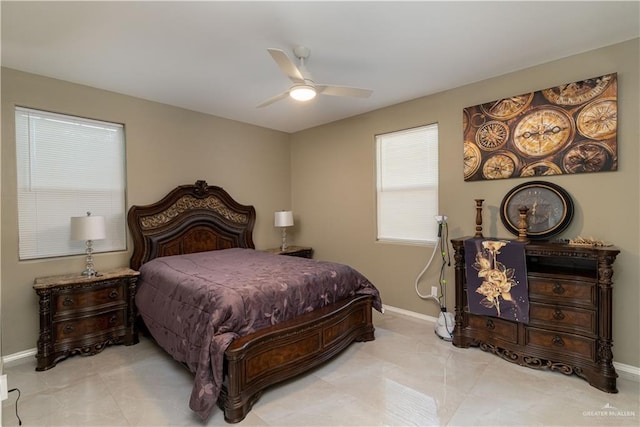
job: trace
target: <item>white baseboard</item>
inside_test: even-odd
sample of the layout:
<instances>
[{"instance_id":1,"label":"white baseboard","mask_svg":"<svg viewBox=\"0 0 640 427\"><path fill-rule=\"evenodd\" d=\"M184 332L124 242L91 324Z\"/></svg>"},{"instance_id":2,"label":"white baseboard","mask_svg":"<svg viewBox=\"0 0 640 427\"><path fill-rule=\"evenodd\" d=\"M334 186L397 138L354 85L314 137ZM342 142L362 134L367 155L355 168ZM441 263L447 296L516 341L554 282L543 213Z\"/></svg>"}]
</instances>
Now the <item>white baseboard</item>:
<instances>
[{"instance_id":1,"label":"white baseboard","mask_svg":"<svg viewBox=\"0 0 640 427\"><path fill-rule=\"evenodd\" d=\"M419 313L403 309L387 305L384 305L384 309L389 311L405 315L422 320L425 320L433 323L437 322L437 318L435 317Z\"/></svg>"},{"instance_id":2,"label":"white baseboard","mask_svg":"<svg viewBox=\"0 0 640 427\"><path fill-rule=\"evenodd\" d=\"M613 364L620 378L624 378L636 382L640 382L640 368L638 367L617 362L614 361Z\"/></svg>"},{"instance_id":3,"label":"white baseboard","mask_svg":"<svg viewBox=\"0 0 640 427\"><path fill-rule=\"evenodd\" d=\"M622 378L640 383L640 367L625 364L613 361L613 364L620 378ZM386 310L418 319L434 323L438 320L435 317L407 310L391 306L384 305L385 310Z\"/></svg>"},{"instance_id":4,"label":"white baseboard","mask_svg":"<svg viewBox=\"0 0 640 427\"><path fill-rule=\"evenodd\" d=\"M36 348L32 348L27 350L12 354L2 357L2 360L3 364L9 364L13 362L22 361L22 359L24 359L28 357L33 357L37 354L37 350Z\"/></svg>"}]
</instances>

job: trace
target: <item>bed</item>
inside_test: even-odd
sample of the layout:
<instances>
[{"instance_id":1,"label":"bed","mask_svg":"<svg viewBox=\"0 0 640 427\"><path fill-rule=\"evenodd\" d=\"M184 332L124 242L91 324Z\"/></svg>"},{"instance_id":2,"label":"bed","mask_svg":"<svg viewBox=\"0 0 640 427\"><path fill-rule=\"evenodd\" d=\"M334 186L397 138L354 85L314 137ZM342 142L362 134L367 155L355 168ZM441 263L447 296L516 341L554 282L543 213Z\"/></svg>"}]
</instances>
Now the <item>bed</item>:
<instances>
[{"instance_id":1,"label":"bed","mask_svg":"<svg viewBox=\"0 0 640 427\"><path fill-rule=\"evenodd\" d=\"M301 374L329 360L355 341L374 340L372 309L383 310L378 290L365 277L349 266L321 261L273 254L255 250L252 235L256 214L254 207L238 203L222 188L198 181L193 185L183 185L174 189L158 202L144 206L131 206L127 219L134 245L130 266L140 272L136 297L137 312L144 328L163 349L194 373L194 385L189 405L202 419L207 419L217 404L224 412L225 421L233 423L242 421L265 389L277 383Z\"/></svg>"}]
</instances>

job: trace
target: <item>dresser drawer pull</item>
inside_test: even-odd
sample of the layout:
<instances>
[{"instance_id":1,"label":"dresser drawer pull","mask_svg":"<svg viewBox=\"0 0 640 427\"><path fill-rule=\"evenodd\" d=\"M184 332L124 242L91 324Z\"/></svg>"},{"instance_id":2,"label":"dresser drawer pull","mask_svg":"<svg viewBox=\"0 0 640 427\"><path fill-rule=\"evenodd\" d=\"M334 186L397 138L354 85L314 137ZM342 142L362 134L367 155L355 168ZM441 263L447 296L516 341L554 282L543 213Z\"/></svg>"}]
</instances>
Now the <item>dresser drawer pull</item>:
<instances>
[{"instance_id":1,"label":"dresser drawer pull","mask_svg":"<svg viewBox=\"0 0 640 427\"><path fill-rule=\"evenodd\" d=\"M65 297L63 301L63 305L67 307L73 305L74 303L74 302L73 298L69 297Z\"/></svg>"},{"instance_id":2,"label":"dresser drawer pull","mask_svg":"<svg viewBox=\"0 0 640 427\"><path fill-rule=\"evenodd\" d=\"M560 336L556 335L555 335L552 340L552 344L556 346L564 346L564 342Z\"/></svg>"},{"instance_id":3,"label":"dresser drawer pull","mask_svg":"<svg viewBox=\"0 0 640 427\"><path fill-rule=\"evenodd\" d=\"M118 319L119 318L115 315L114 315L112 316L111 316L109 320L109 324L112 325L116 323Z\"/></svg>"},{"instance_id":4,"label":"dresser drawer pull","mask_svg":"<svg viewBox=\"0 0 640 427\"><path fill-rule=\"evenodd\" d=\"M63 329L63 333L70 333L74 331L74 327L70 325L66 325Z\"/></svg>"},{"instance_id":5,"label":"dresser drawer pull","mask_svg":"<svg viewBox=\"0 0 640 427\"><path fill-rule=\"evenodd\" d=\"M493 330L495 329L495 325L493 321L494 320L488 319L486 323L486 328L489 330Z\"/></svg>"},{"instance_id":6,"label":"dresser drawer pull","mask_svg":"<svg viewBox=\"0 0 640 427\"><path fill-rule=\"evenodd\" d=\"M565 316L560 309L555 309L554 314L553 312L553 317L554 319L560 321L558 320L562 320L566 317Z\"/></svg>"},{"instance_id":7,"label":"dresser drawer pull","mask_svg":"<svg viewBox=\"0 0 640 427\"><path fill-rule=\"evenodd\" d=\"M553 287L553 293L560 295L564 294L565 290L563 286L560 283L556 282Z\"/></svg>"},{"instance_id":8,"label":"dresser drawer pull","mask_svg":"<svg viewBox=\"0 0 640 427\"><path fill-rule=\"evenodd\" d=\"M112 290L109 294L109 298L112 299L116 299L118 296L119 295L117 291L116 290Z\"/></svg>"}]
</instances>

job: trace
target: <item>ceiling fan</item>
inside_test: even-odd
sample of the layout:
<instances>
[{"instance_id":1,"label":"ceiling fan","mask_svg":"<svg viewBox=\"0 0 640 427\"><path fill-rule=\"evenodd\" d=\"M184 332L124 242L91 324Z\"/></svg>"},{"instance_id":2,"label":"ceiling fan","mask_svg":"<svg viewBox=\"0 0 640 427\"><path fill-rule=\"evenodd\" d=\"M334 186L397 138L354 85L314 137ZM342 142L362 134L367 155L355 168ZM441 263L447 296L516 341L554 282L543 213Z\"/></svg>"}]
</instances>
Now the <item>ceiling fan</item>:
<instances>
[{"instance_id":1,"label":"ceiling fan","mask_svg":"<svg viewBox=\"0 0 640 427\"><path fill-rule=\"evenodd\" d=\"M300 65L296 66L282 50L273 48L267 49L277 64L284 73L294 84L286 91L266 100L257 106L257 108L266 106L285 98L289 96L294 99L300 101L308 101L314 98L318 94L336 96L367 98L372 94L372 90L358 88L345 86L325 85L316 84L305 66L305 61L309 56L310 50L303 46L298 46L293 51L296 57L299 59Z\"/></svg>"}]
</instances>

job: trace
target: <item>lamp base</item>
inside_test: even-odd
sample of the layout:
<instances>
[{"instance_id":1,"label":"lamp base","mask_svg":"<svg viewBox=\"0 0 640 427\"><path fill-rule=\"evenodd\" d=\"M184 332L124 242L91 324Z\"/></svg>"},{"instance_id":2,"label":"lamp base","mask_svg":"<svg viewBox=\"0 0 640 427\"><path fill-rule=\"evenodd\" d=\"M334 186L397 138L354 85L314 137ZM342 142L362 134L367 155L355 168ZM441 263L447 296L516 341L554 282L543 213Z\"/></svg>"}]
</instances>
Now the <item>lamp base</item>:
<instances>
[{"instance_id":1,"label":"lamp base","mask_svg":"<svg viewBox=\"0 0 640 427\"><path fill-rule=\"evenodd\" d=\"M96 276L100 276L100 275L95 269L91 268L87 268L80 274L83 276L93 277Z\"/></svg>"},{"instance_id":2,"label":"lamp base","mask_svg":"<svg viewBox=\"0 0 640 427\"><path fill-rule=\"evenodd\" d=\"M286 242L286 227L282 227L282 239L281 250L284 251L288 248L288 246Z\"/></svg>"},{"instance_id":3,"label":"lamp base","mask_svg":"<svg viewBox=\"0 0 640 427\"><path fill-rule=\"evenodd\" d=\"M85 270L80 274L83 276L92 277L101 275L94 269L93 259L92 252L93 254L92 240L86 240L86 263Z\"/></svg>"}]
</instances>

